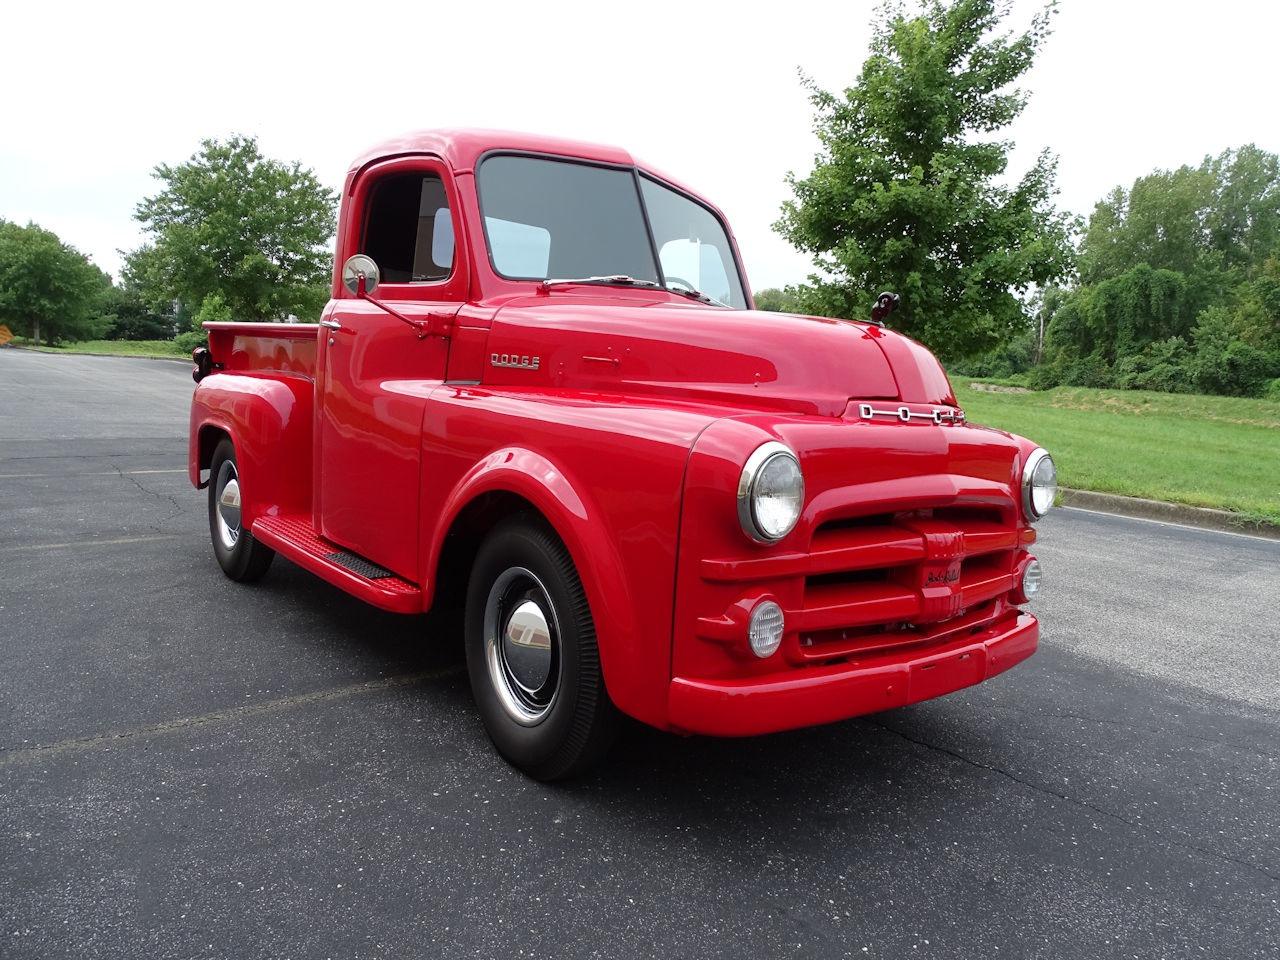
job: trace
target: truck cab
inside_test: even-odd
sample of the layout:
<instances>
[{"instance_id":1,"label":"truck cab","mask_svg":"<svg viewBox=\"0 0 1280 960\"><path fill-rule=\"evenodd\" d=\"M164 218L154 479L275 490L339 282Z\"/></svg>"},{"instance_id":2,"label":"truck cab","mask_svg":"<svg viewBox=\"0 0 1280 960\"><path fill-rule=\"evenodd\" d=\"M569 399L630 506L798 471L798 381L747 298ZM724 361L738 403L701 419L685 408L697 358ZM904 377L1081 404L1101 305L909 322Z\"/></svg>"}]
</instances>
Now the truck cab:
<instances>
[{"instance_id":1,"label":"truck cab","mask_svg":"<svg viewBox=\"0 0 1280 960\"><path fill-rule=\"evenodd\" d=\"M228 577L253 581L280 555L372 605L406 614L458 611L476 708L499 753L534 777L552 779L575 774L605 752L621 713L675 733L744 736L828 722L932 698L987 679L1034 653L1039 626L1024 608L1040 583L1033 524L1054 502L1054 462L1032 442L968 422L940 365L927 349L873 321L756 312L733 235L722 213L691 190L615 148L489 131L428 131L379 145L350 167L342 195L331 296L318 324L211 323L195 364L189 476L207 494L213 553Z\"/></svg>"}]
</instances>

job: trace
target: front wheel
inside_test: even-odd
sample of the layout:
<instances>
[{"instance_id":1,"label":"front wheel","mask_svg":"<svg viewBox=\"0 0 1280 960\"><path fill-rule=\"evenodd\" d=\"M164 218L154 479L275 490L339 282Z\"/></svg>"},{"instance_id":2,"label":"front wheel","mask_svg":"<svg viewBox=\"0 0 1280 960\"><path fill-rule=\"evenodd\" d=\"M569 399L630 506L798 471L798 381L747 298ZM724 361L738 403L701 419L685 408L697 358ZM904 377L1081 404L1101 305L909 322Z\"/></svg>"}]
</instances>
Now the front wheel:
<instances>
[{"instance_id":1,"label":"front wheel","mask_svg":"<svg viewBox=\"0 0 1280 960\"><path fill-rule=\"evenodd\" d=\"M242 523L242 496L235 450L230 439L223 439L216 448L211 461L208 506L210 533L215 556L221 568L228 577L239 582L250 582L261 578L270 566L275 554L271 549L256 541Z\"/></svg>"},{"instance_id":2,"label":"front wheel","mask_svg":"<svg viewBox=\"0 0 1280 960\"><path fill-rule=\"evenodd\" d=\"M607 751L617 727L617 713L604 686L593 622L581 581L564 545L546 525L535 519L522 517L503 523L488 536L477 554L468 586L465 619L466 658L473 695L489 736L503 758L539 780L561 779L581 772Z\"/></svg>"}]
</instances>

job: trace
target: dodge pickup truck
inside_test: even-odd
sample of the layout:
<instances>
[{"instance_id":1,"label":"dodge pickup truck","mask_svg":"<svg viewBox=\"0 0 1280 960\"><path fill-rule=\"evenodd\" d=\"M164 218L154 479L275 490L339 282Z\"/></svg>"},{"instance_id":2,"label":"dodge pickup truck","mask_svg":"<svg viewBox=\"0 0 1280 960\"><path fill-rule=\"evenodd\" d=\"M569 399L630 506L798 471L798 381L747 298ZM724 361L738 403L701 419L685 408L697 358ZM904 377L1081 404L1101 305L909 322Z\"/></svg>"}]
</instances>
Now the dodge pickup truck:
<instances>
[{"instance_id":1,"label":"dodge pickup truck","mask_svg":"<svg viewBox=\"0 0 1280 960\"><path fill-rule=\"evenodd\" d=\"M722 213L696 193L617 149L526 135L436 130L378 145L349 168L342 196L331 298L317 324L206 323L209 348L196 351L189 454L190 481L207 491L212 550L226 575L241 582L262 577L277 553L373 606L405 614L457 610L473 696L488 736L506 760L541 780L576 774L605 751L621 714L675 733L740 737L818 724L930 699L987 680L1033 654L1038 620L1024 609L1040 585L1033 524L1054 504L1054 461L1031 441L968 422L939 363L925 347L885 327L896 297L883 295L866 321L756 312L732 233Z\"/></svg>"}]
</instances>

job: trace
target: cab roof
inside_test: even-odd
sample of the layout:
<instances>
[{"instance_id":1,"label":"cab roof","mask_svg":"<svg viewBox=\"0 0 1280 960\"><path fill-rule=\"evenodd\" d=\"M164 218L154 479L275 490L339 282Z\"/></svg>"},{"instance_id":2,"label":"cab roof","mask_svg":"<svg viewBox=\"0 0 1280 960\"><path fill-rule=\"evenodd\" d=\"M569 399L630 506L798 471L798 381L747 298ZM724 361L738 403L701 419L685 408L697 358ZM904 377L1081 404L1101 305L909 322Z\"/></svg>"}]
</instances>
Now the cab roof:
<instances>
[{"instance_id":1,"label":"cab roof","mask_svg":"<svg viewBox=\"0 0 1280 960\"><path fill-rule=\"evenodd\" d=\"M350 169L352 173L375 161L401 155L426 153L440 156L456 173L473 171L477 161L484 153L495 150L508 150L556 155L620 165L639 165L630 153L620 148L520 132L474 129L443 129L410 132L377 144L354 161Z\"/></svg>"}]
</instances>

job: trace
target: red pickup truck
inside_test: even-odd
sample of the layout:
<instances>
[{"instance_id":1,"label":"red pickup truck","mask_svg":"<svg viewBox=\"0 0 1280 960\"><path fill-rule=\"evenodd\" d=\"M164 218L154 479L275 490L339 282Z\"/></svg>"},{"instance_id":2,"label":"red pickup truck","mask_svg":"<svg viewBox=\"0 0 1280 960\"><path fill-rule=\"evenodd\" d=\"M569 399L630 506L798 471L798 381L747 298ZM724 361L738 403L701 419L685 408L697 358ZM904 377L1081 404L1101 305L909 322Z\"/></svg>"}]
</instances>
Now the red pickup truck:
<instances>
[{"instance_id":1,"label":"red pickup truck","mask_svg":"<svg viewBox=\"0 0 1280 960\"><path fill-rule=\"evenodd\" d=\"M986 680L1034 653L1038 621L1022 609L1040 584L1032 524L1054 503L1054 461L1031 441L968 423L939 362L922 345L886 329L880 319L894 300L883 296L868 322L756 312L732 234L721 212L694 192L616 149L525 135L447 130L414 134L381 145L352 164L343 189L331 299L318 325L208 323L208 350L197 351L190 429L190 478L207 496L213 551L227 576L245 582L262 576L277 553L372 605L406 614L459 609L471 686L484 726L500 753L530 775L547 780L576 773L605 750L621 713L666 730L724 736L752 735L817 724L925 700Z\"/></svg>"}]
</instances>

